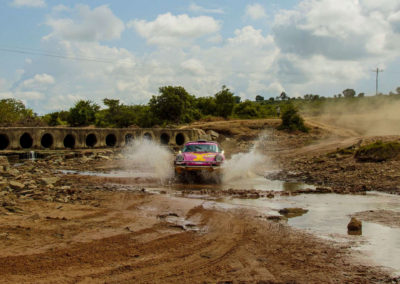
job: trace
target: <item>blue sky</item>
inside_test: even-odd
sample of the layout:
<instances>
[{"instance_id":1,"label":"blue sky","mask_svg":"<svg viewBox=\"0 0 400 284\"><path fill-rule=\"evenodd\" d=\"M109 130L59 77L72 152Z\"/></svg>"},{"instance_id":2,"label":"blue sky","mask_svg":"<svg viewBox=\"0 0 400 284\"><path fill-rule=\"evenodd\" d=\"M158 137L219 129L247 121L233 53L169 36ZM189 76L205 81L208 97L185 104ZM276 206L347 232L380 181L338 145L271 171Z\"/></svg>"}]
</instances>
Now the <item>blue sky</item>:
<instances>
[{"instance_id":1,"label":"blue sky","mask_svg":"<svg viewBox=\"0 0 400 284\"><path fill-rule=\"evenodd\" d=\"M295 97L309 93L332 96L347 88L368 94L375 93L375 74L371 71L377 67L384 69L380 76L380 92L394 91L400 84L400 0L330 0L210 1L206 0L190 1L179 0L133 1L124 0L96 1L5 0L0 2L0 98L16 97L41 114L71 107L78 99L89 99L100 104L103 98L115 98L129 104L145 104L163 85L180 85L196 96L209 96L215 94L224 84L244 99L254 99L256 95L275 97L283 91Z\"/></svg>"}]
</instances>

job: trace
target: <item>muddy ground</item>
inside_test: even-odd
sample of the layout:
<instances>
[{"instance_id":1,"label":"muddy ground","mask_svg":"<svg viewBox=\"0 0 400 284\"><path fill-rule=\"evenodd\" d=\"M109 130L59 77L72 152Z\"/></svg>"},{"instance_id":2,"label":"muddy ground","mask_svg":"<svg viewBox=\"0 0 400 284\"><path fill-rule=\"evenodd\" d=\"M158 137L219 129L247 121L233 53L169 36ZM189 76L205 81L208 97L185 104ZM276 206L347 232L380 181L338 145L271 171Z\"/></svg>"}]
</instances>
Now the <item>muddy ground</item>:
<instances>
[{"instance_id":1,"label":"muddy ground","mask_svg":"<svg viewBox=\"0 0 400 284\"><path fill-rule=\"evenodd\" d=\"M396 283L400 281L383 268L374 266L347 245L320 239L310 234L290 227L285 223L248 209L215 207L204 198L188 198L184 190L176 194L159 184L158 180L147 177L117 178L68 174L59 170L79 170L104 171L118 167L123 156L117 151L99 150L51 156L44 160L26 161L21 164L8 164L3 158L0 163L0 283L297 283ZM300 180L318 184L321 192L358 193L368 190L379 190L399 194L400 162L396 160L382 163L357 163L351 155L338 154L337 149L377 139L398 139L398 137L359 137L345 130L340 130L315 122L308 122L312 129L309 134L295 133L291 134L274 130L280 121L272 120L200 122L195 127L218 132L218 139L227 152L235 153L245 151L257 144L260 151L268 155L276 166L275 178ZM199 185L199 192L208 196L225 194L245 198L260 198L260 192L248 189L226 191L222 193L203 189ZM380 219L380 222L396 226L390 212L363 212L356 216L363 220ZM255 143L261 132L267 137L262 145Z\"/></svg>"}]
</instances>

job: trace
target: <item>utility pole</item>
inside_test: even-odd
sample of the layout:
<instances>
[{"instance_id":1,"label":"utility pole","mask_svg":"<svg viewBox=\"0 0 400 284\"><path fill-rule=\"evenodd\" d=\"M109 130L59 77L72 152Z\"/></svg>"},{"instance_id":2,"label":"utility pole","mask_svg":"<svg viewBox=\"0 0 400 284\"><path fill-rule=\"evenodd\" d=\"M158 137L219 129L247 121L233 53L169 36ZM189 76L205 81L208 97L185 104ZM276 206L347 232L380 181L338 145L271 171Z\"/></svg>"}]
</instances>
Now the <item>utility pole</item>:
<instances>
[{"instance_id":1,"label":"utility pole","mask_svg":"<svg viewBox=\"0 0 400 284\"><path fill-rule=\"evenodd\" d=\"M378 95L378 78L379 72L383 72L385 70L377 68L375 68L377 69L372 71L372 72L376 72L376 95Z\"/></svg>"}]
</instances>

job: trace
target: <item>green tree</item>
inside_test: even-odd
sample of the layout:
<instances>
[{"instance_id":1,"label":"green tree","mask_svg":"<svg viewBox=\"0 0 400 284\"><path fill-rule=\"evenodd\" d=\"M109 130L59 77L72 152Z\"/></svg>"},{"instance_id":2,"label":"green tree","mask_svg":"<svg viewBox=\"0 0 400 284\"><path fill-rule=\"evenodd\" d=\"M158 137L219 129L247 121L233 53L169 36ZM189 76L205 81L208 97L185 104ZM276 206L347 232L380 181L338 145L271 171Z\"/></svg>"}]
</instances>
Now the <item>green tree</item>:
<instances>
[{"instance_id":1,"label":"green tree","mask_svg":"<svg viewBox=\"0 0 400 284\"><path fill-rule=\"evenodd\" d=\"M184 123L189 122L200 117L200 113L195 107L195 97L189 94L183 87L179 86L166 86L164 87L160 87L159 90L160 95L152 97L149 103L150 110L153 114L158 123L162 124L167 123Z\"/></svg>"},{"instance_id":2,"label":"green tree","mask_svg":"<svg viewBox=\"0 0 400 284\"><path fill-rule=\"evenodd\" d=\"M11 124L17 123L24 120L34 118L35 116L32 110L25 107L25 106L22 101L16 99L10 98L6 99L4 99L0 100L0 124L6 125Z\"/></svg>"},{"instance_id":3,"label":"green tree","mask_svg":"<svg viewBox=\"0 0 400 284\"><path fill-rule=\"evenodd\" d=\"M96 123L95 122L96 118L95 119L95 114L99 111L100 107L96 104L92 102L89 100L80 100L69 110L68 123L72 126L85 126Z\"/></svg>"},{"instance_id":4,"label":"green tree","mask_svg":"<svg viewBox=\"0 0 400 284\"><path fill-rule=\"evenodd\" d=\"M200 111L202 115L210 115L215 116L216 114L216 101L215 97L198 97L200 98L196 98L195 103L196 108Z\"/></svg>"},{"instance_id":5,"label":"green tree","mask_svg":"<svg viewBox=\"0 0 400 284\"><path fill-rule=\"evenodd\" d=\"M224 85L223 87L222 85L222 90L215 94L216 106L216 115L219 116L226 118L232 114L234 106L235 106L235 101L234 94Z\"/></svg>"},{"instance_id":6,"label":"green tree","mask_svg":"<svg viewBox=\"0 0 400 284\"><path fill-rule=\"evenodd\" d=\"M361 92L362 93L359 93L357 97L362 98L365 96L365 93Z\"/></svg>"},{"instance_id":7,"label":"green tree","mask_svg":"<svg viewBox=\"0 0 400 284\"><path fill-rule=\"evenodd\" d=\"M264 97L259 95L258 94L255 98L256 103L257 102L260 102L264 101Z\"/></svg>"},{"instance_id":8,"label":"green tree","mask_svg":"<svg viewBox=\"0 0 400 284\"><path fill-rule=\"evenodd\" d=\"M355 97L356 93L355 90L351 89L346 89L342 92L344 97L347 98L351 98Z\"/></svg>"},{"instance_id":9,"label":"green tree","mask_svg":"<svg viewBox=\"0 0 400 284\"><path fill-rule=\"evenodd\" d=\"M289 99L288 95L284 92L284 91L280 94L279 99L283 101Z\"/></svg>"}]
</instances>

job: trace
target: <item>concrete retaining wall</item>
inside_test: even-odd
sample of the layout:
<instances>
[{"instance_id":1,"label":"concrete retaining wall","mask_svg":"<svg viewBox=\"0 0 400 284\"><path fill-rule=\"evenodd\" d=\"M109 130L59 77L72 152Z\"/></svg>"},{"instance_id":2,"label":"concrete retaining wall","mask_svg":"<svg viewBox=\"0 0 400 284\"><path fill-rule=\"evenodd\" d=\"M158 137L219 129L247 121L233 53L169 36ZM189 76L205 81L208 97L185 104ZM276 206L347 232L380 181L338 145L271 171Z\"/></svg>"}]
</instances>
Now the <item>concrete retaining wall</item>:
<instances>
[{"instance_id":1,"label":"concrete retaining wall","mask_svg":"<svg viewBox=\"0 0 400 284\"><path fill-rule=\"evenodd\" d=\"M95 148L118 147L123 147L132 140L145 138L153 140L165 145L174 146L180 146L189 141L197 140L201 134L199 130L191 129L193 130L165 129L158 128L142 129L132 129L126 128L122 129L108 128L63 128L41 127L12 127L0 128L0 151L8 150L41 149L76 149Z\"/></svg>"}]
</instances>

